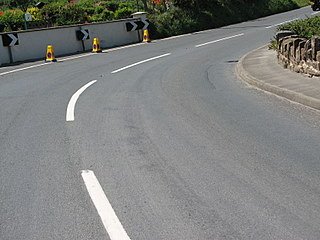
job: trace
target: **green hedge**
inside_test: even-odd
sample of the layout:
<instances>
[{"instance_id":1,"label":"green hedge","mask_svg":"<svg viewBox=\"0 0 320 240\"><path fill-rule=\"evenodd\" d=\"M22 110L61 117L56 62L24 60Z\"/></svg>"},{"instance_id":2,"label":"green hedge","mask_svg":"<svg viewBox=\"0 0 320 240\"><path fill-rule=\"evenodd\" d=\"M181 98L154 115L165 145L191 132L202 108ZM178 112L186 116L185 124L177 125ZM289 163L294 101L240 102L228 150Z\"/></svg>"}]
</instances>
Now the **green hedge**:
<instances>
[{"instance_id":1,"label":"green hedge","mask_svg":"<svg viewBox=\"0 0 320 240\"><path fill-rule=\"evenodd\" d=\"M302 37L309 38L316 35L320 36L320 17L318 16L316 16L316 17L299 20L283 25L278 28L278 30L289 30L294 32L298 35Z\"/></svg>"},{"instance_id":2,"label":"green hedge","mask_svg":"<svg viewBox=\"0 0 320 240\"><path fill-rule=\"evenodd\" d=\"M124 2L117 0L102 0L98 1L94 0L80 0L75 4L69 4L67 0L62 0L56 1L50 0L46 0L46 5L40 9L33 7L28 8L28 12L32 14L33 20L45 23L49 26L57 26L75 24L89 22L98 22L131 17L130 16L132 13L137 11L136 4L133 0ZM15 31L24 29L24 12L19 9L10 10L6 8L0 14L0 25L4 25L4 31Z\"/></svg>"}]
</instances>

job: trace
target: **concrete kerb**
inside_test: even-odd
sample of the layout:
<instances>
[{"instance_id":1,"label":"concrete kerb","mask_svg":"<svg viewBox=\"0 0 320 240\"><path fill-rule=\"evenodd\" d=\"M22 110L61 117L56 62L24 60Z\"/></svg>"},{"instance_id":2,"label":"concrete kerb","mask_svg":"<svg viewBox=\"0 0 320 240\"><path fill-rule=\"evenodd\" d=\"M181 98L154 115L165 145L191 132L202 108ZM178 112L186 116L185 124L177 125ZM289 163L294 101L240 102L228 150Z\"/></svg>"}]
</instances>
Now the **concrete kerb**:
<instances>
[{"instance_id":1,"label":"concrete kerb","mask_svg":"<svg viewBox=\"0 0 320 240\"><path fill-rule=\"evenodd\" d=\"M250 57L251 54L262 49L266 47L268 45L265 45L248 53L241 58L236 66L235 71L238 78L253 86L257 88L274 94L292 101L315 109L320 110L320 100L318 99L313 98L300 93L273 85L263 81L257 78L251 74L244 68L243 64L246 59Z\"/></svg>"}]
</instances>

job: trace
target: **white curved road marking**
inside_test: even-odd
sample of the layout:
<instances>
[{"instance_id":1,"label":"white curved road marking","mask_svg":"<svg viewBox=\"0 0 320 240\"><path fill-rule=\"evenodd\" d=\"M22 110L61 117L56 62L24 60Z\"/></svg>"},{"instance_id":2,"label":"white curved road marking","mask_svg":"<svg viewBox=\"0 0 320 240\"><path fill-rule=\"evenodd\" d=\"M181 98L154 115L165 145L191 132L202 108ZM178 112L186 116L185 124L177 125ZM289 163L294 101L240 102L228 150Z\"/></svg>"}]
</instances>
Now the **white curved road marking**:
<instances>
[{"instance_id":1,"label":"white curved road marking","mask_svg":"<svg viewBox=\"0 0 320 240\"><path fill-rule=\"evenodd\" d=\"M72 96L68 104L67 108L66 117L66 121L74 121L74 113L75 105L80 95L90 86L96 82L97 82L97 80L93 80L82 87Z\"/></svg>"}]
</instances>

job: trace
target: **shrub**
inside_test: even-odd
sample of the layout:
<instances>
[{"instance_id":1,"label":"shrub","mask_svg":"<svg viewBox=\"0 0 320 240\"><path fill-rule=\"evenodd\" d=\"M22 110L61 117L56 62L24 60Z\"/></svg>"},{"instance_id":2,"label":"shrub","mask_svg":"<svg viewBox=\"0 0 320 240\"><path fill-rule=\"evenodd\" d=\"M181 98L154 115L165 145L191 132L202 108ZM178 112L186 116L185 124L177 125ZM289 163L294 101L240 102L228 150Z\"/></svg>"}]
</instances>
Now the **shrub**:
<instances>
[{"instance_id":1,"label":"shrub","mask_svg":"<svg viewBox=\"0 0 320 240\"><path fill-rule=\"evenodd\" d=\"M83 8L87 15L94 15L95 13L95 8L93 7L88 7L84 8L83 6Z\"/></svg>"},{"instance_id":2,"label":"shrub","mask_svg":"<svg viewBox=\"0 0 320 240\"><path fill-rule=\"evenodd\" d=\"M129 18L134 11L133 9L126 7L116 10L115 14L114 15L115 19L120 19Z\"/></svg>"},{"instance_id":3,"label":"shrub","mask_svg":"<svg viewBox=\"0 0 320 240\"><path fill-rule=\"evenodd\" d=\"M318 16L316 16L316 17L299 20L283 25L278 28L278 30L289 30L294 32L301 37L310 38L315 35L320 35L320 17Z\"/></svg>"},{"instance_id":4,"label":"shrub","mask_svg":"<svg viewBox=\"0 0 320 240\"><path fill-rule=\"evenodd\" d=\"M98 22L103 21L103 16L100 14L96 14L89 16L88 19L89 22Z\"/></svg>"},{"instance_id":5,"label":"shrub","mask_svg":"<svg viewBox=\"0 0 320 240\"><path fill-rule=\"evenodd\" d=\"M106 20L110 20L114 19L115 16L113 15L115 15L114 12L110 11L107 9L105 9L102 13L102 17L104 21Z\"/></svg>"},{"instance_id":6,"label":"shrub","mask_svg":"<svg viewBox=\"0 0 320 240\"><path fill-rule=\"evenodd\" d=\"M291 0L280 0L282 1L276 0L271 0L269 1L268 2L268 9L270 13L270 14L274 13L287 11L293 9L298 8L298 5L294 2Z\"/></svg>"},{"instance_id":7,"label":"shrub","mask_svg":"<svg viewBox=\"0 0 320 240\"><path fill-rule=\"evenodd\" d=\"M94 12L94 14L101 14L104 10L105 8L101 6L96 6Z\"/></svg>"},{"instance_id":8,"label":"shrub","mask_svg":"<svg viewBox=\"0 0 320 240\"><path fill-rule=\"evenodd\" d=\"M106 9L101 13L99 14L95 14L91 16L89 16L89 21L92 22L97 22L106 21L114 19L114 13Z\"/></svg>"},{"instance_id":9,"label":"shrub","mask_svg":"<svg viewBox=\"0 0 320 240\"><path fill-rule=\"evenodd\" d=\"M64 4L59 2L53 2L49 4L47 4L39 11L45 20L46 21L52 25L56 23L57 19L58 18L62 8L64 7Z\"/></svg>"},{"instance_id":10,"label":"shrub","mask_svg":"<svg viewBox=\"0 0 320 240\"><path fill-rule=\"evenodd\" d=\"M43 20L44 17L42 15L40 11L41 10L35 7L31 7L33 8L28 8L27 12L29 12L32 16L32 20L34 21Z\"/></svg>"},{"instance_id":11,"label":"shrub","mask_svg":"<svg viewBox=\"0 0 320 240\"><path fill-rule=\"evenodd\" d=\"M172 8L168 11L157 15L150 16L151 24L150 29L151 27L151 33L153 38L165 37L192 32L197 30L199 26L196 18L192 14L178 8Z\"/></svg>"},{"instance_id":12,"label":"shrub","mask_svg":"<svg viewBox=\"0 0 320 240\"><path fill-rule=\"evenodd\" d=\"M90 8L94 6L95 4L95 0L78 0L77 5L81 7L82 8Z\"/></svg>"},{"instance_id":13,"label":"shrub","mask_svg":"<svg viewBox=\"0 0 320 240\"><path fill-rule=\"evenodd\" d=\"M115 12L117 9L118 11L119 5L119 3L112 1L108 1L104 4L105 8L106 8L110 11Z\"/></svg>"},{"instance_id":14,"label":"shrub","mask_svg":"<svg viewBox=\"0 0 320 240\"><path fill-rule=\"evenodd\" d=\"M136 3L135 3L132 1L128 1L124 2L120 2L118 6L118 9L124 8L128 8L133 10L134 9L136 8Z\"/></svg>"},{"instance_id":15,"label":"shrub","mask_svg":"<svg viewBox=\"0 0 320 240\"><path fill-rule=\"evenodd\" d=\"M73 4L69 4L71 5L65 5L64 7L60 8L59 14L56 19L56 23L59 25L66 25L71 24L82 23L86 21L87 19L84 9L83 9L77 5Z\"/></svg>"},{"instance_id":16,"label":"shrub","mask_svg":"<svg viewBox=\"0 0 320 240\"><path fill-rule=\"evenodd\" d=\"M15 9L17 10L8 10L4 12L3 13L0 17L0 21L4 26L4 31L15 31L20 30L24 28L24 12L21 10Z\"/></svg>"}]
</instances>

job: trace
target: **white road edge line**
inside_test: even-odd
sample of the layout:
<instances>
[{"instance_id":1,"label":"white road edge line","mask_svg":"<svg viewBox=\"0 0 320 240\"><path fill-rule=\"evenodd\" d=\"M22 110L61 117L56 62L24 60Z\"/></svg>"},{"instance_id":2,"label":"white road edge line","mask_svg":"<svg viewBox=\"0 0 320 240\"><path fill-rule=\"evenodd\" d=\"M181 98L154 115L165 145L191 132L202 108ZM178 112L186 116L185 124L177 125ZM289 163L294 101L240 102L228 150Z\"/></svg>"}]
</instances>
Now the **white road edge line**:
<instances>
[{"instance_id":1,"label":"white road edge line","mask_svg":"<svg viewBox=\"0 0 320 240\"><path fill-rule=\"evenodd\" d=\"M297 20L300 18L296 18L291 20L286 21L276 24L266 27L264 28L269 29L270 29L270 28L285 24L285 23L289 23L293 21Z\"/></svg>"},{"instance_id":2,"label":"white road edge line","mask_svg":"<svg viewBox=\"0 0 320 240\"><path fill-rule=\"evenodd\" d=\"M115 70L111 72L112 74L117 73L124 70L128 69L141 64L144 63L154 60L165 57L171 55L171 53L166 53L168 54L164 54L159 56L154 57L141 61L138 62L119 69Z\"/></svg>"},{"instance_id":3,"label":"white road edge line","mask_svg":"<svg viewBox=\"0 0 320 240\"><path fill-rule=\"evenodd\" d=\"M319 13L320 13L320 12L315 12L310 15L315 15Z\"/></svg>"},{"instance_id":4,"label":"white road edge line","mask_svg":"<svg viewBox=\"0 0 320 240\"><path fill-rule=\"evenodd\" d=\"M9 74L26 70L43 66L48 64L52 64L52 62L45 62L47 63L38 64L13 70L1 73L0 72L0 76L8 75ZM76 56L59 58L57 62L61 62L68 61L90 56L97 55L94 53L88 53L79 55ZM103 52L111 52L128 48L144 45L146 43L138 43L136 44L132 44L130 45L113 48L111 49L103 50Z\"/></svg>"},{"instance_id":5,"label":"white road edge line","mask_svg":"<svg viewBox=\"0 0 320 240\"><path fill-rule=\"evenodd\" d=\"M239 34L227 37L212 41L201 44L195 46L196 48L200 47L214 43L219 42L221 41L230 39L235 38L241 36L245 35L243 34L245 33L240 33L242 34Z\"/></svg>"},{"instance_id":6,"label":"white road edge line","mask_svg":"<svg viewBox=\"0 0 320 240\"><path fill-rule=\"evenodd\" d=\"M73 60L85 57L91 56L95 54L96 53L85 53L87 54L83 54L75 56L67 57L60 58L59 57L58 62L61 62Z\"/></svg>"},{"instance_id":7,"label":"white road edge line","mask_svg":"<svg viewBox=\"0 0 320 240\"><path fill-rule=\"evenodd\" d=\"M89 170L84 170L80 172L90 196L101 219L106 230L111 240L130 240L130 239L118 218L115 213L100 184L93 171Z\"/></svg>"},{"instance_id":8,"label":"white road edge line","mask_svg":"<svg viewBox=\"0 0 320 240\"><path fill-rule=\"evenodd\" d=\"M142 42L140 43L138 43L125 46L115 47L117 48L112 48L104 50L101 51L103 52L111 52L124 49L135 47L142 45L146 45L146 43Z\"/></svg>"},{"instance_id":9,"label":"white road edge line","mask_svg":"<svg viewBox=\"0 0 320 240\"><path fill-rule=\"evenodd\" d=\"M188 36L192 36L192 34L190 33L187 34L177 35L161 39L154 40L151 42L159 42L164 41L171 40L179 38Z\"/></svg>"},{"instance_id":10,"label":"white road edge line","mask_svg":"<svg viewBox=\"0 0 320 240\"><path fill-rule=\"evenodd\" d=\"M80 95L90 86L96 82L97 82L97 80L93 80L82 87L72 96L68 104L67 108L66 117L66 121L74 121L74 115L75 105Z\"/></svg>"},{"instance_id":11,"label":"white road edge line","mask_svg":"<svg viewBox=\"0 0 320 240\"><path fill-rule=\"evenodd\" d=\"M30 69L35 68L49 64L51 64L51 62L46 62L48 63L44 63L30 66L18 69L16 69L9 71L1 73L0 72L0 76L6 75L8 74L17 72Z\"/></svg>"}]
</instances>

